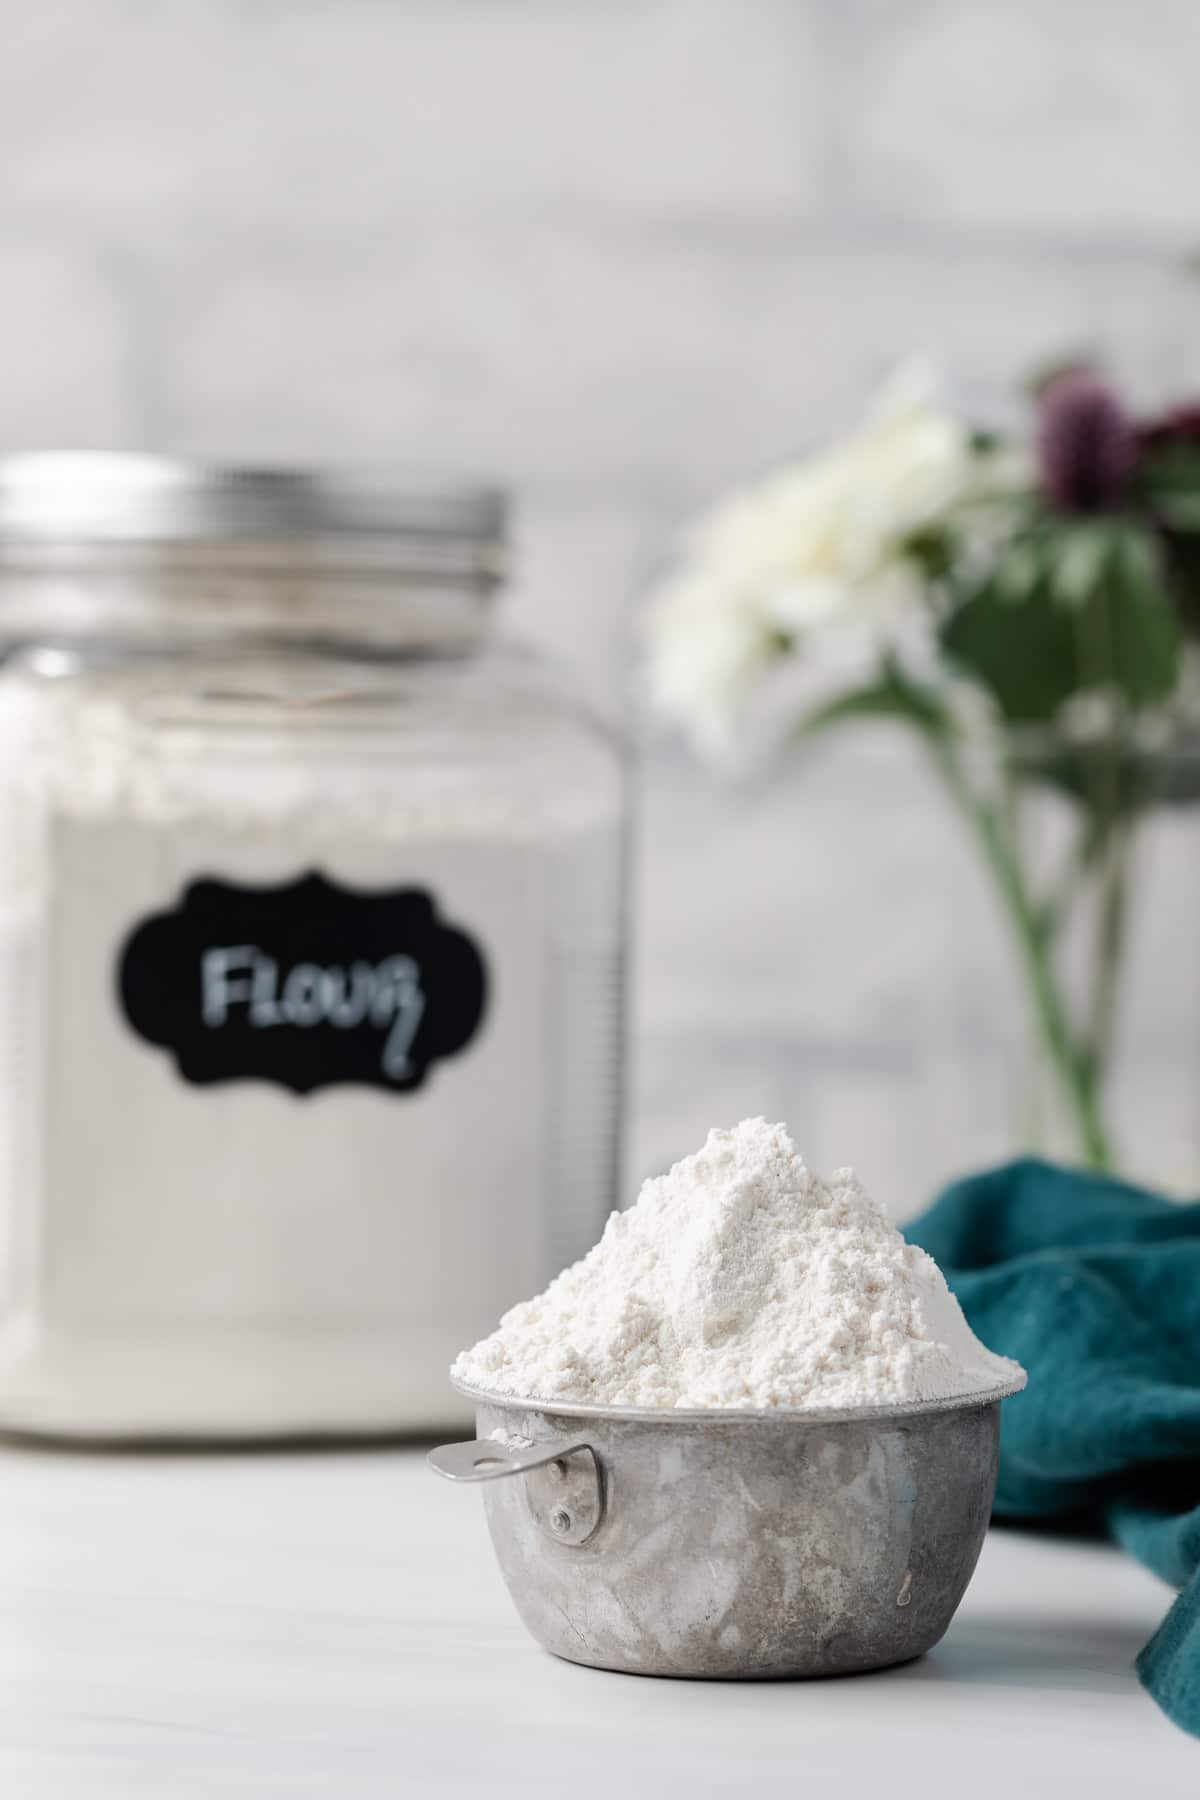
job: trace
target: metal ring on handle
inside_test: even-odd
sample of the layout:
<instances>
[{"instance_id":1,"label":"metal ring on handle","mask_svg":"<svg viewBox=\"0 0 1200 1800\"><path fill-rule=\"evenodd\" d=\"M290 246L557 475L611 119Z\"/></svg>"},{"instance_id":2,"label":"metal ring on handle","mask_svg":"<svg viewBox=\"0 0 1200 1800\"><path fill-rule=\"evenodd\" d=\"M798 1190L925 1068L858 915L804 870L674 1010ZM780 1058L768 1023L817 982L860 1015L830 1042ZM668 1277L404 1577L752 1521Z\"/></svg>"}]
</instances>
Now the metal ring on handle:
<instances>
[{"instance_id":1,"label":"metal ring on handle","mask_svg":"<svg viewBox=\"0 0 1200 1800\"><path fill-rule=\"evenodd\" d=\"M541 1530L555 1542L573 1548L586 1543L600 1526L604 1510L604 1491L599 1462L591 1445L585 1440L553 1440L518 1448L496 1439L480 1439L441 1446L429 1452L426 1460L434 1472L455 1483L477 1483L524 1475L531 1514Z\"/></svg>"}]
</instances>

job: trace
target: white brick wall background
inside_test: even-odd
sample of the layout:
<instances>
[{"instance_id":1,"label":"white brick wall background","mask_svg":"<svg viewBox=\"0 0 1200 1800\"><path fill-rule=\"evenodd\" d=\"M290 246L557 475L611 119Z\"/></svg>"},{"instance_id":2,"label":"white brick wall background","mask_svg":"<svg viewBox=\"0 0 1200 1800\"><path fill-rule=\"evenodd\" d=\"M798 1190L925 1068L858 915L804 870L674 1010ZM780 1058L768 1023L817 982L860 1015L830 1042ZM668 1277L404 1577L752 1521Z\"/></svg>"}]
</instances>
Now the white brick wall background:
<instances>
[{"instance_id":1,"label":"white brick wall background","mask_svg":"<svg viewBox=\"0 0 1200 1800\"><path fill-rule=\"evenodd\" d=\"M522 572L510 610L527 634L578 657L611 702L627 702L631 613L679 518L726 481L839 422L889 360L917 345L943 356L965 392L989 402L1007 379L1063 348L1095 347L1145 396L1200 378L1198 159L1200 10L1188 0L560 0L8 0L0 72L0 443L144 446L285 456L407 455L492 470L515 486L522 510ZM631 1175L691 1145L710 1121L761 1109L789 1114L815 1161L855 1161L907 1211L939 1174L1004 1147L1007 1087L989 1023L992 988L969 972L992 924L964 853L906 752L889 740L832 748L764 795L721 791L644 731Z\"/></svg>"}]
</instances>

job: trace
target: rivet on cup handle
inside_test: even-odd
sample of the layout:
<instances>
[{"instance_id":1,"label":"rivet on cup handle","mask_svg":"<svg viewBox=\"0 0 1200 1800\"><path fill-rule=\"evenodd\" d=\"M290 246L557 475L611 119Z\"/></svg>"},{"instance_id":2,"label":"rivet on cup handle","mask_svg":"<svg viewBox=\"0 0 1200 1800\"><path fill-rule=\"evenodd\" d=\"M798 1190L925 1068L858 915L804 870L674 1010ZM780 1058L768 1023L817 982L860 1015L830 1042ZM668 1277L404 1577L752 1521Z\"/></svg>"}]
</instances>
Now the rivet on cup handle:
<instances>
[{"instance_id":1,"label":"rivet on cup handle","mask_svg":"<svg viewBox=\"0 0 1200 1800\"><path fill-rule=\"evenodd\" d=\"M552 1440L517 1449L495 1439L480 1439L441 1446L428 1452L427 1463L437 1474L456 1483L476 1483L524 1475L530 1511L539 1528L557 1544L576 1548L591 1539L604 1517L604 1487L599 1463L593 1448L586 1440Z\"/></svg>"}]
</instances>

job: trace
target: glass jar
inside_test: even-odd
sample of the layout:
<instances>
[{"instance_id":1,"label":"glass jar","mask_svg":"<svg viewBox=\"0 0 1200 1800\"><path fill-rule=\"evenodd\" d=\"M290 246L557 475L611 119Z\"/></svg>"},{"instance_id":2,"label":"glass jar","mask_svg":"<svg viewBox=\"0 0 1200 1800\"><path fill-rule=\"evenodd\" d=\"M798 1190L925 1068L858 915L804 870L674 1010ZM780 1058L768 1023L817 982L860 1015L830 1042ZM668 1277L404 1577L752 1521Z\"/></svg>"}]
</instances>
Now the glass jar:
<instances>
[{"instance_id":1,"label":"glass jar","mask_svg":"<svg viewBox=\"0 0 1200 1800\"><path fill-rule=\"evenodd\" d=\"M490 601L502 571L503 503L490 491L327 475L239 471L121 457L24 457L0 471L0 1108L0 1427L91 1436L227 1437L426 1430L460 1416L445 1376L451 1356L593 1242L615 1199L621 1070L622 760L617 742L535 660L493 637Z\"/></svg>"}]
</instances>

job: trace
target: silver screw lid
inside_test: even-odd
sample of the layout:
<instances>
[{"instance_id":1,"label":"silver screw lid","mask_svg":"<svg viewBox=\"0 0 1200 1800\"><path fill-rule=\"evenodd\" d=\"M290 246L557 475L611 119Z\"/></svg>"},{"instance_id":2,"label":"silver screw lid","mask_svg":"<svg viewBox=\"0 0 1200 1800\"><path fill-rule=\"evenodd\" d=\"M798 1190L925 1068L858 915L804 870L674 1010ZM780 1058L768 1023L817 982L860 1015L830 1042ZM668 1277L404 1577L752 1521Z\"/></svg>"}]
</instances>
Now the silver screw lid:
<instances>
[{"instance_id":1,"label":"silver screw lid","mask_svg":"<svg viewBox=\"0 0 1200 1800\"><path fill-rule=\"evenodd\" d=\"M301 539L381 550L392 542L403 565L406 547L452 559L455 546L471 566L494 566L504 541L507 509L504 495L495 487L387 466L332 468L248 466L154 456L90 452L35 452L0 459L0 546L66 544L149 545L282 544Z\"/></svg>"}]
</instances>

